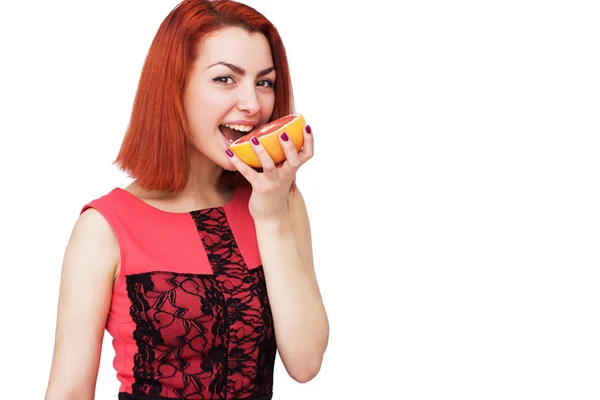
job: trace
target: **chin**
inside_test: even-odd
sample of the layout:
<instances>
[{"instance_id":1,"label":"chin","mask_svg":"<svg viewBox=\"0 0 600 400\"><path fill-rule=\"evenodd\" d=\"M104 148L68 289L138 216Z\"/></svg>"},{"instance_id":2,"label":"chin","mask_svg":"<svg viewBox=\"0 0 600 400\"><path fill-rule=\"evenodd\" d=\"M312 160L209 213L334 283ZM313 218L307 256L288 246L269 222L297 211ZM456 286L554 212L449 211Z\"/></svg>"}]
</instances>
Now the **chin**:
<instances>
[{"instance_id":1,"label":"chin","mask_svg":"<svg viewBox=\"0 0 600 400\"><path fill-rule=\"evenodd\" d=\"M227 171L238 171L230 160L228 156L224 154L225 159L223 160L219 159L216 163L217 165Z\"/></svg>"},{"instance_id":2,"label":"chin","mask_svg":"<svg viewBox=\"0 0 600 400\"><path fill-rule=\"evenodd\" d=\"M230 163L226 164L228 165L221 165L222 168L227 171L237 171L237 169Z\"/></svg>"}]
</instances>

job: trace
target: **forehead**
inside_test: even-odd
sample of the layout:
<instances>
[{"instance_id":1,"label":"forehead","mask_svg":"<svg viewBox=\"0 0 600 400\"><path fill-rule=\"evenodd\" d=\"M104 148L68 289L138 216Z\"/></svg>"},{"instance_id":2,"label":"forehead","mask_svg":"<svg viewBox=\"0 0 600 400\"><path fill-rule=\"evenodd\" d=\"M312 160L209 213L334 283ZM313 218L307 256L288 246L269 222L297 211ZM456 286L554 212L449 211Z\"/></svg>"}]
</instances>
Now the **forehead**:
<instances>
[{"instance_id":1,"label":"forehead","mask_svg":"<svg viewBox=\"0 0 600 400\"><path fill-rule=\"evenodd\" d=\"M199 48L199 53L196 62L197 66L205 68L217 62L222 61L237 65L249 71L258 71L273 66L272 56L269 44L265 36L261 33L251 33L241 28L235 27L229 27L215 33L206 38Z\"/></svg>"}]
</instances>

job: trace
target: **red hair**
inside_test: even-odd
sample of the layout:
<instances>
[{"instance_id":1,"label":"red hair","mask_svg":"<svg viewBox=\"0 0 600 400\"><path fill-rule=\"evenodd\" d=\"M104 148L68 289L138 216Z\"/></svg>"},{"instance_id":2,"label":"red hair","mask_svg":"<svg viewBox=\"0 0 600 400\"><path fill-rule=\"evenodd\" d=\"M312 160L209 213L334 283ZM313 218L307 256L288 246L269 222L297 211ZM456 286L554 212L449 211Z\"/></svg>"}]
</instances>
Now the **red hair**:
<instances>
[{"instance_id":1,"label":"red hair","mask_svg":"<svg viewBox=\"0 0 600 400\"><path fill-rule=\"evenodd\" d=\"M294 112L292 88L288 62L285 49L278 31L268 19L251 7L231 0L184 0L170 12L161 24L150 47L141 74L132 110L131 117L119 154L114 162L119 168L138 181L145 189L173 192L178 192L185 188L191 175L187 126L183 104L183 96L194 61L197 57L200 45L207 36L216 31L229 27L240 27L251 33L262 33L269 42L277 77L275 88L275 103L271 121ZM246 183L238 172L224 171L223 179L230 184Z\"/></svg>"}]
</instances>

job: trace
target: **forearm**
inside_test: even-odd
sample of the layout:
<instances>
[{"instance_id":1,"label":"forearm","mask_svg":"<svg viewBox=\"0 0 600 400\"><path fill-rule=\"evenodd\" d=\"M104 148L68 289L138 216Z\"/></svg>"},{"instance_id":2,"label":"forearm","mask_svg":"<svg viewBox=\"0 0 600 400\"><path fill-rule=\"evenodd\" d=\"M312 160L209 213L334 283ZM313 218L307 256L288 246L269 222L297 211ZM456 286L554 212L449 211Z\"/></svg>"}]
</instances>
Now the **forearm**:
<instances>
[{"instance_id":1,"label":"forearm","mask_svg":"<svg viewBox=\"0 0 600 400\"><path fill-rule=\"evenodd\" d=\"M298 381L308 381L318 372L327 343L329 331L328 321L322 300L317 286L309 277L288 218L268 221L256 221L257 238L266 279L267 288L274 320L277 343L282 360L291 376Z\"/></svg>"}]
</instances>

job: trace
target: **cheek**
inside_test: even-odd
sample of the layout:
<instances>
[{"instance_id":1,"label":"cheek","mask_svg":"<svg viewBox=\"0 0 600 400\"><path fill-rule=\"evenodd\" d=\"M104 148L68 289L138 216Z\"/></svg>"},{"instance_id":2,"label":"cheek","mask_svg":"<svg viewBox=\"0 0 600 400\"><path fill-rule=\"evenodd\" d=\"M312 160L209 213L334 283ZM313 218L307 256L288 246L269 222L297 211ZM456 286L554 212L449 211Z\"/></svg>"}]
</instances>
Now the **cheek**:
<instances>
[{"instance_id":1,"label":"cheek","mask_svg":"<svg viewBox=\"0 0 600 400\"><path fill-rule=\"evenodd\" d=\"M261 105L261 119L264 121L268 121L270 118L273 112L275 100L275 94L273 93L269 93L271 94L266 94L262 96L260 101Z\"/></svg>"},{"instance_id":2,"label":"cheek","mask_svg":"<svg viewBox=\"0 0 600 400\"><path fill-rule=\"evenodd\" d=\"M225 96L217 91L211 91L210 88L197 88L199 89L189 95L186 100L186 115L193 132L197 134L207 129L211 129L223 116L231 106L231 101L230 96Z\"/></svg>"}]
</instances>

